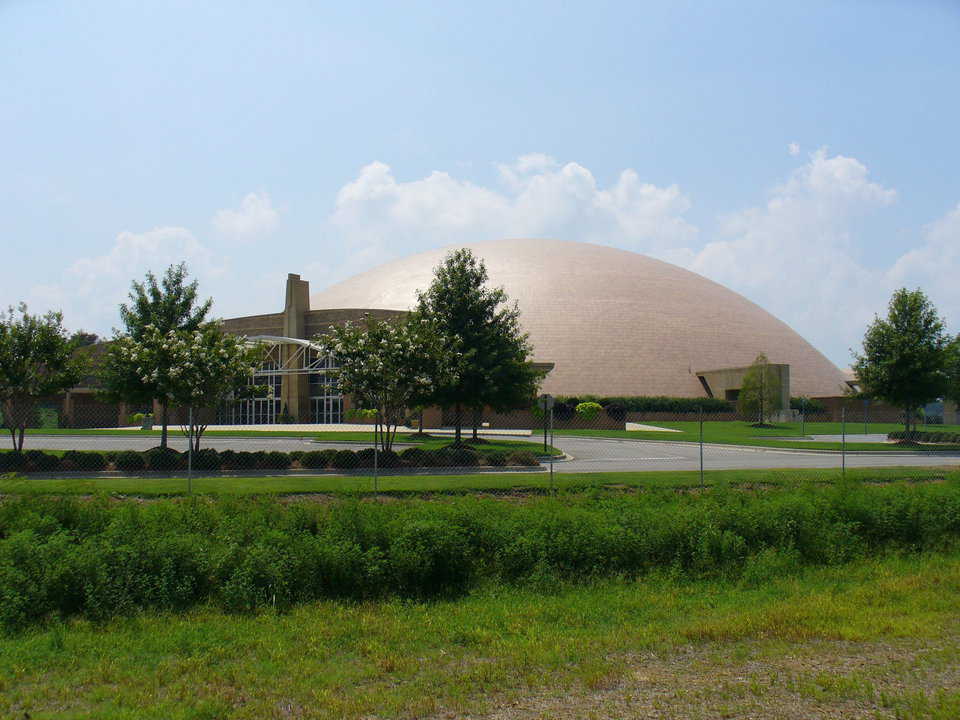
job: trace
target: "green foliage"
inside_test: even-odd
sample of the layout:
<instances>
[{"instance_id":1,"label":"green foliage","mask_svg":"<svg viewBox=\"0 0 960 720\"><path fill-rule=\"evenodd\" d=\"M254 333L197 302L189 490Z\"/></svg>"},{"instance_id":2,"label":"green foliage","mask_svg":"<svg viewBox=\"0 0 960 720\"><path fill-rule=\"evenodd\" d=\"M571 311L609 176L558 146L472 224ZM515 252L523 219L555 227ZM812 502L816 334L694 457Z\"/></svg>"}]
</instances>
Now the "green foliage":
<instances>
[{"instance_id":1,"label":"green foliage","mask_svg":"<svg viewBox=\"0 0 960 720\"><path fill-rule=\"evenodd\" d=\"M128 472L139 472L144 470L146 466L146 462L143 454L133 451L127 451L119 452L114 462L117 470Z\"/></svg>"},{"instance_id":2,"label":"green foliage","mask_svg":"<svg viewBox=\"0 0 960 720\"><path fill-rule=\"evenodd\" d=\"M599 403L588 401L586 402L582 402L576 405L575 412L578 418L584 420L593 420L603 408Z\"/></svg>"},{"instance_id":3,"label":"green foliage","mask_svg":"<svg viewBox=\"0 0 960 720\"><path fill-rule=\"evenodd\" d=\"M781 383L779 373L770 364L766 355L761 352L744 375L737 403L737 409L740 414L749 418L756 418L759 424L768 424L772 413L782 409Z\"/></svg>"},{"instance_id":4,"label":"green foliage","mask_svg":"<svg viewBox=\"0 0 960 720\"><path fill-rule=\"evenodd\" d=\"M944 394L946 398L958 406L960 406L960 333L953 338L947 349L946 371L947 375L947 386Z\"/></svg>"},{"instance_id":5,"label":"green foliage","mask_svg":"<svg viewBox=\"0 0 960 720\"><path fill-rule=\"evenodd\" d=\"M941 431L927 431L912 430L908 431L896 431L888 433L888 438L892 440L907 440L916 442L954 444L960 444L960 433Z\"/></svg>"},{"instance_id":6,"label":"green foliage","mask_svg":"<svg viewBox=\"0 0 960 720\"><path fill-rule=\"evenodd\" d=\"M14 450L22 450L25 430L35 420L37 400L43 396L54 395L77 384L83 374L85 363L82 355L75 352L76 346L68 337L62 325L62 314L50 312L42 316L28 314L26 304L20 304L16 312L11 307L7 313L0 313L0 407L4 426L9 429Z\"/></svg>"},{"instance_id":7,"label":"green foliage","mask_svg":"<svg viewBox=\"0 0 960 720\"><path fill-rule=\"evenodd\" d=\"M960 540L960 485L952 484L915 486L807 488L757 494L716 491L698 497L655 492L624 496L573 496L518 504L464 497L437 504L411 500L389 503L282 504L259 500L166 502L142 504L34 498L5 500L0 508L0 623L15 628L55 615L104 619L146 608L179 609L210 601L239 612L273 604L280 608L320 598L366 598L385 595L428 597L461 593L484 582L578 581L601 577L634 577L657 570L681 576L739 578L749 585L788 568L840 563L887 549L920 551L941 549Z\"/></svg>"},{"instance_id":8,"label":"green foliage","mask_svg":"<svg viewBox=\"0 0 960 720\"><path fill-rule=\"evenodd\" d=\"M72 450L64 453L60 461L60 469L66 471L103 471L106 467L106 460L103 454L93 451L78 451Z\"/></svg>"},{"instance_id":9,"label":"green foliage","mask_svg":"<svg viewBox=\"0 0 960 720\"><path fill-rule=\"evenodd\" d=\"M943 322L932 304L921 290L909 291L904 288L895 292L890 301L886 318L876 317L865 334L862 354L856 354L853 368L864 394L869 397L880 399L905 410L905 423L907 431L919 407L948 393L951 387L948 369L951 359L951 350Z\"/></svg>"},{"instance_id":10,"label":"green foliage","mask_svg":"<svg viewBox=\"0 0 960 720\"><path fill-rule=\"evenodd\" d=\"M303 454L300 459L300 463L304 468L315 469L326 469L330 464L330 460L328 455L323 451L308 451Z\"/></svg>"},{"instance_id":11,"label":"green foliage","mask_svg":"<svg viewBox=\"0 0 960 720\"><path fill-rule=\"evenodd\" d=\"M454 358L446 353L439 337L429 322L414 314L399 320L378 320L367 315L362 324L347 323L342 326L331 326L328 333L317 338L316 342L337 359L336 373L341 392L352 397L362 408L361 413L372 413L377 422L375 430L378 446L388 451L392 446L397 426L405 420L408 409L434 392L439 383L449 381L448 375Z\"/></svg>"},{"instance_id":12,"label":"green foliage","mask_svg":"<svg viewBox=\"0 0 960 720\"><path fill-rule=\"evenodd\" d=\"M790 409L798 411L802 411L806 416L825 413L826 409L822 401L816 399L805 397L790 397Z\"/></svg>"},{"instance_id":13,"label":"green foliage","mask_svg":"<svg viewBox=\"0 0 960 720\"><path fill-rule=\"evenodd\" d=\"M442 353L453 361L452 371L439 381L431 393L423 398L421 403L456 408L455 439L459 443L463 421L463 409L480 409L487 405L500 412L530 406L542 378L531 362L532 346L520 326L518 305L510 304L503 288L486 288L488 276L484 263L466 248L450 252L436 271L428 290L419 293L416 316L427 322L441 338Z\"/></svg>"},{"instance_id":14,"label":"green foliage","mask_svg":"<svg viewBox=\"0 0 960 720\"><path fill-rule=\"evenodd\" d=\"M714 413L729 412L731 408L730 403L722 399L657 396L599 396L585 395L581 396L558 396L554 415L559 419L569 419L578 404L585 402L595 402L605 408L610 405L619 405L627 412L656 412L682 414L695 414L702 408L705 413ZM561 405L566 407L567 417L560 417L565 411Z\"/></svg>"},{"instance_id":15,"label":"green foliage","mask_svg":"<svg viewBox=\"0 0 960 720\"><path fill-rule=\"evenodd\" d=\"M199 329L204 323L213 301L209 299L198 305L198 285L196 281L186 283L188 273L185 263L169 266L159 282L152 272L148 272L144 282L133 281L129 295L130 304L121 304L119 310L126 334L136 341L143 340L150 327L162 333L181 330L190 331Z\"/></svg>"},{"instance_id":16,"label":"green foliage","mask_svg":"<svg viewBox=\"0 0 960 720\"><path fill-rule=\"evenodd\" d=\"M539 461L535 455L528 451L517 451L507 455L506 465L527 466L539 466Z\"/></svg>"}]
</instances>

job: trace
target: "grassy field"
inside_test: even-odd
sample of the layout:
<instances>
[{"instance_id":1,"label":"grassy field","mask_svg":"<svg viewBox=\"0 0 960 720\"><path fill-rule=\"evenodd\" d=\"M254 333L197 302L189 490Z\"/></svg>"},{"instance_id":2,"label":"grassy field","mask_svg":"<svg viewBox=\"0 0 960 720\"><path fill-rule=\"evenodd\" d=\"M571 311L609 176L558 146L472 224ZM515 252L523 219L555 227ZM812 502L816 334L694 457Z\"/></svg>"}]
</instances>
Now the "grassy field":
<instances>
[{"instance_id":1,"label":"grassy field","mask_svg":"<svg viewBox=\"0 0 960 720\"><path fill-rule=\"evenodd\" d=\"M841 442L792 440L788 438L815 435L840 435L843 429L840 423L826 422L804 423L802 436L800 423L782 423L769 428L756 428L745 422L704 422L704 442L709 443L809 450L841 450ZM678 442L699 442L699 423L695 421L657 421L649 424L679 431L679 432L576 429L555 430L555 436L571 435L624 438L643 440ZM864 435L864 425L860 423L846 423L847 438L846 447L847 451L880 451L903 450L894 444L857 442L857 435ZM888 423L871 423L866 426L867 434L884 434L903 429L903 425ZM960 446L954 445L913 446L910 450L960 450ZM940 425L927 428L935 431L960 432L960 425Z\"/></svg>"},{"instance_id":2,"label":"grassy field","mask_svg":"<svg viewBox=\"0 0 960 720\"><path fill-rule=\"evenodd\" d=\"M464 475L400 475L379 477L375 489L371 476L328 475L311 477L276 476L272 477L201 477L192 479L192 493L201 495L386 494L452 494L479 492L516 494L544 492L552 488L560 490L607 489L691 489L701 486L700 474L695 471L661 471L555 474L552 483L548 472L481 473ZM187 494L187 481L183 478L73 478L39 479L12 475L0 476L0 495L83 495L110 494L137 497L183 496ZM834 469L736 470L707 471L703 474L707 487L722 485L755 487L770 486L791 486L806 483L833 483L841 480L841 471ZM853 482L870 482L919 481L960 478L960 472L955 468L930 466L847 469L846 478Z\"/></svg>"},{"instance_id":3,"label":"grassy field","mask_svg":"<svg viewBox=\"0 0 960 720\"><path fill-rule=\"evenodd\" d=\"M662 573L641 579L523 588L482 588L454 601L314 602L286 613L228 614L208 606L180 614L148 612L99 624L77 619L0 637L0 716L14 718L66 718L195 720L219 718L628 718L665 717L702 718L957 718L960 714L960 552L947 550L919 555L888 554L845 564L728 581L683 581Z\"/></svg>"}]
</instances>

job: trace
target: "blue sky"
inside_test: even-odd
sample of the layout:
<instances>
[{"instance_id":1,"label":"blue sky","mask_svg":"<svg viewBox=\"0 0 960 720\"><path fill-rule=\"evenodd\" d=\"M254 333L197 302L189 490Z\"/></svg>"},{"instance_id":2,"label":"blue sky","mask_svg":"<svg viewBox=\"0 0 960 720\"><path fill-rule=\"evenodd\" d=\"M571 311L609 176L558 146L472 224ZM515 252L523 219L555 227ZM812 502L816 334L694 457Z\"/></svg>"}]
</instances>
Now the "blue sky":
<instances>
[{"instance_id":1,"label":"blue sky","mask_svg":"<svg viewBox=\"0 0 960 720\"><path fill-rule=\"evenodd\" d=\"M279 309L286 272L302 272L315 289L408 252L464 241L531 235L611 244L676 262L741 292L796 328L842 367L895 286L924 286L955 332L960 329L960 142L960 1L520 3L76 2L5 0L0 6L0 221L5 261L0 268L0 304L26 300L35 311L62 307L68 325L109 333L131 279L185 258L222 316Z\"/></svg>"}]
</instances>

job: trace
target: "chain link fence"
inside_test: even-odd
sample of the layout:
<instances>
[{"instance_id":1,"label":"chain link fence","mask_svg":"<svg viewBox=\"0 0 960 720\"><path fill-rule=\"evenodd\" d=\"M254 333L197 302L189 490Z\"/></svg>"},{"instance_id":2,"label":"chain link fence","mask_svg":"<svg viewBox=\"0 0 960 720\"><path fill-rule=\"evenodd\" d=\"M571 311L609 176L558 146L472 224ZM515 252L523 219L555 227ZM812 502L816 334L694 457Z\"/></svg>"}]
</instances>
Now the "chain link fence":
<instances>
[{"instance_id":1,"label":"chain link fence","mask_svg":"<svg viewBox=\"0 0 960 720\"><path fill-rule=\"evenodd\" d=\"M735 412L627 413L614 408L599 409L589 416L538 409L508 414L472 414L457 443L454 427L400 427L386 443L373 424L232 426L196 425L194 438L182 412L173 412L165 449L161 449L160 428L117 427L115 408L102 408L104 424L97 426L92 405L86 409L85 428L60 427L50 419L50 409L40 414L45 424L28 430L22 452L12 452L9 437L0 457L0 473L13 473L38 482L53 478L125 479L142 481L145 488L156 478L183 479L185 489L194 490L197 480L215 478L227 490L232 478L283 480L282 492L432 493L471 492L508 496L589 488L620 493L667 487L692 491L720 483L748 487L850 479L882 482L894 479L941 480L960 467L960 425L924 425L905 438L902 425L859 417L852 420L789 411L763 419L738 416ZM127 483L128 491L136 492L136 483ZM277 489L264 483L264 492Z\"/></svg>"}]
</instances>

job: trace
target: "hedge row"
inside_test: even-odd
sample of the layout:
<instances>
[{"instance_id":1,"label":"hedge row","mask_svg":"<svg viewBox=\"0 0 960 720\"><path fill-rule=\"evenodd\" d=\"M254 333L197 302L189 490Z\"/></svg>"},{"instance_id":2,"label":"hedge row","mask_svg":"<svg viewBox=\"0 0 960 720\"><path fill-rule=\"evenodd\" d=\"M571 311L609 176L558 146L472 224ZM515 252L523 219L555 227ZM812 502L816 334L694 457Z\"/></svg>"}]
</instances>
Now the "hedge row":
<instances>
[{"instance_id":1,"label":"hedge row","mask_svg":"<svg viewBox=\"0 0 960 720\"><path fill-rule=\"evenodd\" d=\"M911 431L896 431L888 433L888 439L895 440L904 440L927 443L937 443L960 444L960 433L951 432L929 431L921 431L913 430Z\"/></svg>"},{"instance_id":2,"label":"hedge row","mask_svg":"<svg viewBox=\"0 0 960 720\"><path fill-rule=\"evenodd\" d=\"M569 410L571 417L577 405L582 402L596 402L606 409L613 417L616 412L668 412L680 414L697 413L701 407L705 413L728 412L732 410L730 403L722 399L655 396L620 396L602 397L586 395L582 396L561 396L556 399L555 414L560 420L559 415ZM558 411L560 404L564 407ZM613 407L614 413L609 412Z\"/></svg>"},{"instance_id":3,"label":"hedge row","mask_svg":"<svg viewBox=\"0 0 960 720\"><path fill-rule=\"evenodd\" d=\"M201 499L143 504L44 498L8 499L0 503L0 627L17 628L50 616L82 616L101 620L147 608L180 609L210 601L230 610L249 610L272 604L280 608L321 598L424 597L462 593L482 583L516 583L635 576L660 569L676 576L723 576L753 582L806 565L837 563L887 550L918 551L954 546L960 537L960 483L914 486L806 488L756 494L722 490L696 496L661 493L535 499L521 504L478 498L458 498L442 503L407 500L389 504L346 500L328 504L283 504L261 499Z\"/></svg>"},{"instance_id":4,"label":"hedge row","mask_svg":"<svg viewBox=\"0 0 960 720\"><path fill-rule=\"evenodd\" d=\"M0 472L101 471L111 469L128 472L186 470L188 463L187 453L155 448L144 452L130 451L68 451L61 457L38 450L0 453ZM374 449L365 448L357 451L328 449L319 451L269 452L237 452L230 450L201 449L193 456L193 468L198 471L213 471L282 470L292 468L321 469L358 469L374 467ZM436 449L408 448L399 453L393 451L379 452L375 462L382 468L478 466L535 466L539 464L535 455L528 451L479 453L468 448L444 448Z\"/></svg>"}]
</instances>

